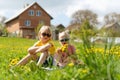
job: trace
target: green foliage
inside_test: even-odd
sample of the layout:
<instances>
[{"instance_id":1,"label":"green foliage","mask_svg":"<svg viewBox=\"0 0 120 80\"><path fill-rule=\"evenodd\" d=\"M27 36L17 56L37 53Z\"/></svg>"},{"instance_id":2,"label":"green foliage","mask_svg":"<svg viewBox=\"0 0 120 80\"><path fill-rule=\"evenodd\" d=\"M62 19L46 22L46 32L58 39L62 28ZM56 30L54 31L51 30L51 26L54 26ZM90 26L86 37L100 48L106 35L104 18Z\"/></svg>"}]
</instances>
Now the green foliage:
<instances>
[{"instance_id":1,"label":"green foliage","mask_svg":"<svg viewBox=\"0 0 120 80\"><path fill-rule=\"evenodd\" d=\"M92 46L89 44L90 47L86 47L82 45L84 44L85 45L89 45L85 43L79 43L73 42L73 43L76 47L76 53L79 59L85 63L83 64L76 65L70 66L67 65L67 66L63 68L60 68L53 66L53 70L46 70L42 68L36 66L36 62L31 62L24 66L19 67L15 67L13 63L13 65L9 65L11 64L11 61L15 60L15 61L19 60L24 57L27 53L27 49L31 46L37 41L35 40L19 38L14 38L0 37L0 54L1 52L0 61L1 64L0 69L1 73L0 76L0 80L39 80L120 80L120 58L120 45L115 46L113 43L110 44L106 42L106 44L97 44L93 46ZM56 47L60 46L59 42L58 41L54 41Z\"/></svg>"},{"instance_id":2,"label":"green foliage","mask_svg":"<svg viewBox=\"0 0 120 80\"><path fill-rule=\"evenodd\" d=\"M79 57L81 57L84 62L89 69L89 73L85 78L89 77L90 80L103 80L101 79L106 80L120 80L118 79L119 77L117 76L120 76L120 71L115 71L120 67L119 63L120 59L119 59L118 55L114 55L117 53L119 54L119 49L116 50L116 48L114 44L114 37L111 42L108 42L109 37L105 37L105 43L104 43L100 45L93 43L90 41L90 38L94 36L95 34L96 36L96 32L93 29L89 23L89 21L88 23L87 21L83 23L81 27L82 28L79 32L79 29L78 32L76 31L77 34L80 33L78 37L82 39L83 42L81 46L80 44L78 45L83 47L79 47L80 50ZM94 75L94 79L93 77Z\"/></svg>"},{"instance_id":3,"label":"green foliage","mask_svg":"<svg viewBox=\"0 0 120 80\"><path fill-rule=\"evenodd\" d=\"M89 23L85 22L83 25L82 33L81 38L83 42L83 46L84 52L81 52L84 54L81 56L84 56L84 61L89 69L91 74L94 74L95 77L94 78L99 80L104 79L110 80L114 80L115 78L112 76L117 76L113 74L117 74L119 73L114 70L114 69L118 68L116 67L116 63L118 66L119 60L117 56L112 53L114 52L110 52L112 49L114 42L114 38L109 44L108 39L108 37L105 37L106 39L105 45L104 43L102 47L104 48L103 51L99 52L100 51L94 50L97 48L95 43L94 45L90 40L90 38L95 34L91 33L92 28L91 30ZM102 75L103 74L105 75Z\"/></svg>"},{"instance_id":4,"label":"green foliage","mask_svg":"<svg viewBox=\"0 0 120 80\"><path fill-rule=\"evenodd\" d=\"M89 38L90 39L92 37L96 36L96 35L98 32L98 30L87 21L89 20L84 21L86 22L82 22L84 23L80 25L79 24L80 28L72 30L71 33L73 36L74 37L78 38L83 39L83 36L85 38Z\"/></svg>"},{"instance_id":5,"label":"green foliage","mask_svg":"<svg viewBox=\"0 0 120 80\"><path fill-rule=\"evenodd\" d=\"M37 36L40 29L43 25L44 24L37 24L39 25L35 28L35 32Z\"/></svg>"},{"instance_id":6,"label":"green foliage","mask_svg":"<svg viewBox=\"0 0 120 80\"><path fill-rule=\"evenodd\" d=\"M0 30L1 36L7 36L8 35L8 31L7 31L6 27L1 24L0 25Z\"/></svg>"}]
</instances>

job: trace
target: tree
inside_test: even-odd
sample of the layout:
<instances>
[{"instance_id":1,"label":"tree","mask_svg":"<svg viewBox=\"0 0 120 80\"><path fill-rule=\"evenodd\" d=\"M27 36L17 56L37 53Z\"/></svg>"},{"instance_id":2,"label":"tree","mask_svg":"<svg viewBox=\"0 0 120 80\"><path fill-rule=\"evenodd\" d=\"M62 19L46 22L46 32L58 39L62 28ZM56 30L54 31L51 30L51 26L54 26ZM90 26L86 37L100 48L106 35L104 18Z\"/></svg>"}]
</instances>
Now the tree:
<instances>
[{"instance_id":1,"label":"tree","mask_svg":"<svg viewBox=\"0 0 120 80\"><path fill-rule=\"evenodd\" d=\"M118 14L114 12L107 14L104 16L105 25L117 22L120 22L120 14Z\"/></svg>"},{"instance_id":2,"label":"tree","mask_svg":"<svg viewBox=\"0 0 120 80\"><path fill-rule=\"evenodd\" d=\"M0 29L1 31L4 27L4 21L7 19L3 16L0 16Z\"/></svg>"},{"instance_id":3,"label":"tree","mask_svg":"<svg viewBox=\"0 0 120 80\"><path fill-rule=\"evenodd\" d=\"M6 20L6 17L2 16L0 16L0 24L4 25L4 21Z\"/></svg>"},{"instance_id":4,"label":"tree","mask_svg":"<svg viewBox=\"0 0 120 80\"><path fill-rule=\"evenodd\" d=\"M98 32L97 28L90 24L88 20L87 20L85 21L81 24L81 25L79 29L73 29L71 32L73 37L79 38L83 40L83 41L87 40L88 40L88 43L91 38L92 37L96 36ZM85 39L86 40L84 40L84 39Z\"/></svg>"},{"instance_id":5,"label":"tree","mask_svg":"<svg viewBox=\"0 0 120 80\"><path fill-rule=\"evenodd\" d=\"M7 33L4 22L6 19L6 17L2 16L0 16L0 36L1 36Z\"/></svg>"},{"instance_id":6,"label":"tree","mask_svg":"<svg viewBox=\"0 0 120 80\"><path fill-rule=\"evenodd\" d=\"M97 18L97 14L92 12L93 11L87 10L80 10L76 11L72 16L72 19L71 24L81 24L85 21L88 20L91 25L95 25L98 24Z\"/></svg>"},{"instance_id":7,"label":"tree","mask_svg":"<svg viewBox=\"0 0 120 80\"><path fill-rule=\"evenodd\" d=\"M35 33L37 39L38 37L38 33L40 29L43 25L44 24L37 24L39 25L35 28Z\"/></svg>"}]
</instances>

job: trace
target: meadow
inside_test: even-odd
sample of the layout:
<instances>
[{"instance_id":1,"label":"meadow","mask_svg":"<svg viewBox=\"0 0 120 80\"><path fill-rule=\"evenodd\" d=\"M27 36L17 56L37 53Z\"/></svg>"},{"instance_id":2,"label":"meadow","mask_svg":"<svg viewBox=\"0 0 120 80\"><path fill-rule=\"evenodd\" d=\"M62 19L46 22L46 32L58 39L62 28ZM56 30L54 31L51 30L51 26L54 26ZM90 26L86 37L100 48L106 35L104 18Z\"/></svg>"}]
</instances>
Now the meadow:
<instances>
[{"instance_id":1,"label":"meadow","mask_svg":"<svg viewBox=\"0 0 120 80\"><path fill-rule=\"evenodd\" d=\"M15 64L23 57L27 54L27 49L34 44L37 40L27 39L20 38L16 38L0 37L0 72L1 70L0 76L0 80L120 80L120 45L113 45L109 43L93 45L84 44L76 42L70 41L75 45L76 49L76 52L78 59L82 61L84 64L75 65L70 63L69 65L64 68L60 68L53 66L53 70L45 70L41 68L39 68L29 63L27 65L19 67L14 67ZM55 42L55 46L58 47L59 45L58 41L53 41Z\"/></svg>"}]
</instances>

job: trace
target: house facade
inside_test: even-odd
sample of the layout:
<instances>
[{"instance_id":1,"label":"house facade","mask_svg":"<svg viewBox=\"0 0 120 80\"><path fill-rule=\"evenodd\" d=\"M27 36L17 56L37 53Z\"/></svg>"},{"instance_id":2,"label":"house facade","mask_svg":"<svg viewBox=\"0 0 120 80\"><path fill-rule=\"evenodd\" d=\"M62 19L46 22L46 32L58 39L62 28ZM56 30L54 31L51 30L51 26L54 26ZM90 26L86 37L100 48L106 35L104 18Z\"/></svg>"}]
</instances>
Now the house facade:
<instances>
[{"instance_id":1,"label":"house facade","mask_svg":"<svg viewBox=\"0 0 120 80\"><path fill-rule=\"evenodd\" d=\"M37 2L32 3L34 4L29 5L20 11L18 14L11 18L5 21L6 26L7 30L10 34L16 34L18 36L25 38L34 38L36 37L35 28L40 24L42 24L50 26L50 22L53 18L40 6Z\"/></svg>"}]
</instances>

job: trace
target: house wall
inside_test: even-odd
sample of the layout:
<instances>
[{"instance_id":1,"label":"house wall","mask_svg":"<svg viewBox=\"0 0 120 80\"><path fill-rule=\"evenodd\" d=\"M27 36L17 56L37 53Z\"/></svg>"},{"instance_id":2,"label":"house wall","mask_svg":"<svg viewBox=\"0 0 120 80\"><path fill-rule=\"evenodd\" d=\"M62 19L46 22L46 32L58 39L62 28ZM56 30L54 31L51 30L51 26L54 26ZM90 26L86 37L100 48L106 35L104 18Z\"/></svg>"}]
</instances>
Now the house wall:
<instances>
[{"instance_id":1,"label":"house wall","mask_svg":"<svg viewBox=\"0 0 120 80\"><path fill-rule=\"evenodd\" d=\"M13 33L17 31L19 31L19 22L17 18L16 20L12 21L6 25L7 27L7 29L9 33Z\"/></svg>"},{"instance_id":2,"label":"house wall","mask_svg":"<svg viewBox=\"0 0 120 80\"><path fill-rule=\"evenodd\" d=\"M46 12L41 8L40 9L39 5L35 4L32 6L20 15L19 20L21 28L23 26L25 26L24 22L25 24L25 20L30 20L31 22L31 27L37 27L40 21L44 21L44 24L50 26L50 19L51 21L50 16L48 16ZM29 16L28 12L29 14L29 10L34 10L34 16ZM40 16L36 16L36 11L39 10L41 11L41 15Z\"/></svg>"}]
</instances>

